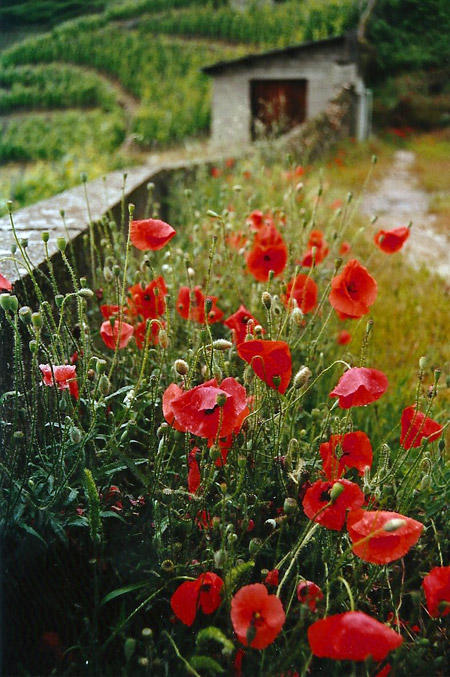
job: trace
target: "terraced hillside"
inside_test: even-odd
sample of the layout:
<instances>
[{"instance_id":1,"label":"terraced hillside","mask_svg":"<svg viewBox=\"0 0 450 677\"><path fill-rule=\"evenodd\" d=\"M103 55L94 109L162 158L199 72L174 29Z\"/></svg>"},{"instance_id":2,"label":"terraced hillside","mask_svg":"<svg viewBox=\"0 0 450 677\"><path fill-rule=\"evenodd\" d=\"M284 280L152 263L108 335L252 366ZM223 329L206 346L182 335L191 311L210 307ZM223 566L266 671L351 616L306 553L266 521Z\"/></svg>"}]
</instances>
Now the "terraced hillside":
<instances>
[{"instance_id":1,"label":"terraced hillside","mask_svg":"<svg viewBox=\"0 0 450 677\"><path fill-rule=\"evenodd\" d=\"M257 7L239 13L223 0L143 0L139 2L109 3L103 13L81 17L58 25L49 32L19 42L0 52L0 181L3 187L0 197L0 213L6 200L13 199L19 207L77 183L82 170L90 177L143 160L147 152L206 133L209 122L209 78L199 71L202 66L223 59L234 58L247 52L338 34L354 22L354 3L318 0L311 2L288 1L273 8Z\"/></svg>"}]
</instances>

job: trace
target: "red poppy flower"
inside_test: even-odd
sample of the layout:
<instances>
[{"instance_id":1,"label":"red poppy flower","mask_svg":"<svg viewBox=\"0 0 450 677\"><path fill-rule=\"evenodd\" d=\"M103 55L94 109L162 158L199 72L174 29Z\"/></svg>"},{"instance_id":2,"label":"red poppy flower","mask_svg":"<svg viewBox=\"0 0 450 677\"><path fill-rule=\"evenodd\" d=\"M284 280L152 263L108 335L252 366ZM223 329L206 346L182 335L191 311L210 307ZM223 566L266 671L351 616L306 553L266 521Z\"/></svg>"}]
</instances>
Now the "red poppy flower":
<instances>
[{"instance_id":1,"label":"red poppy flower","mask_svg":"<svg viewBox=\"0 0 450 677\"><path fill-rule=\"evenodd\" d=\"M377 564L385 564L404 556L419 538L423 529L423 524L413 519L394 512L382 511L366 511L362 509L349 513L347 521L348 532L353 545L353 553L365 561Z\"/></svg>"},{"instance_id":2,"label":"red poppy flower","mask_svg":"<svg viewBox=\"0 0 450 677\"><path fill-rule=\"evenodd\" d=\"M387 677L390 673L392 668L391 664L387 663L375 676L376 677Z\"/></svg>"},{"instance_id":3,"label":"red poppy flower","mask_svg":"<svg viewBox=\"0 0 450 677\"><path fill-rule=\"evenodd\" d=\"M0 290L6 291L10 291L12 288L12 283L5 277L0 273Z\"/></svg>"},{"instance_id":4,"label":"red poppy flower","mask_svg":"<svg viewBox=\"0 0 450 677\"><path fill-rule=\"evenodd\" d=\"M274 595L269 595L265 585L258 583L242 587L233 598L231 604L231 619L234 630L240 642L245 646L249 646L256 649L263 649L272 643L280 632L285 620L285 613L280 599Z\"/></svg>"},{"instance_id":5,"label":"red poppy flower","mask_svg":"<svg viewBox=\"0 0 450 677\"><path fill-rule=\"evenodd\" d=\"M130 224L130 239L133 245L138 249L142 251L150 250L154 251L162 249L175 235L176 231L169 224L157 219L144 219L146 220L132 221Z\"/></svg>"},{"instance_id":6,"label":"red poppy flower","mask_svg":"<svg viewBox=\"0 0 450 677\"><path fill-rule=\"evenodd\" d=\"M140 315L144 319L155 319L164 314L166 307L164 295L167 295L167 288L163 277L161 276L151 282L143 289L140 284L136 284L128 289L130 296L127 301L131 315Z\"/></svg>"},{"instance_id":7,"label":"red poppy flower","mask_svg":"<svg viewBox=\"0 0 450 677\"><path fill-rule=\"evenodd\" d=\"M301 309L304 314L311 312L315 307L317 303L318 293L318 289L316 283L308 276L303 274L299 274L291 279L287 286L286 292L283 296L283 301L286 306L292 305L292 299L295 299L297 306Z\"/></svg>"},{"instance_id":8,"label":"red poppy flower","mask_svg":"<svg viewBox=\"0 0 450 677\"><path fill-rule=\"evenodd\" d=\"M222 170L216 167L211 167L210 172L211 177L215 178L219 178L222 174Z\"/></svg>"},{"instance_id":9,"label":"red poppy flower","mask_svg":"<svg viewBox=\"0 0 450 677\"><path fill-rule=\"evenodd\" d=\"M79 397L79 390L76 375L76 365L61 365L52 367L48 364L40 364L39 367L43 377L43 383L47 386L53 386L55 382L57 388L60 390L68 389L71 395L78 399Z\"/></svg>"},{"instance_id":10,"label":"red poppy flower","mask_svg":"<svg viewBox=\"0 0 450 677\"><path fill-rule=\"evenodd\" d=\"M342 200L338 199L335 199L330 205L330 209L336 210L342 207L343 205L343 204Z\"/></svg>"},{"instance_id":11,"label":"red poppy flower","mask_svg":"<svg viewBox=\"0 0 450 677\"><path fill-rule=\"evenodd\" d=\"M127 346L134 332L134 327L131 325L125 322L120 323L119 320L114 320L112 325L110 320L103 322L100 328L100 334L106 346L111 349L116 349L116 346L121 349ZM120 329L120 335L119 332L119 327Z\"/></svg>"},{"instance_id":12,"label":"red poppy flower","mask_svg":"<svg viewBox=\"0 0 450 677\"><path fill-rule=\"evenodd\" d=\"M199 607L207 615L214 613L220 605L222 600L221 595L221 590L224 584L222 579L217 575L210 572L202 573L195 581L187 581L182 583L173 594L171 598L171 607L178 619L188 626L192 626Z\"/></svg>"},{"instance_id":13,"label":"red poppy flower","mask_svg":"<svg viewBox=\"0 0 450 677\"><path fill-rule=\"evenodd\" d=\"M360 430L342 435L331 435L330 440L321 444L319 450L323 463L323 472L329 480L339 479L347 468L356 468L362 476L366 467L371 467L373 458L372 449L370 441L366 434Z\"/></svg>"},{"instance_id":14,"label":"red poppy flower","mask_svg":"<svg viewBox=\"0 0 450 677\"><path fill-rule=\"evenodd\" d=\"M278 586L279 582L279 569L275 569L270 571L266 575L264 583L267 585L272 586Z\"/></svg>"},{"instance_id":15,"label":"red poppy flower","mask_svg":"<svg viewBox=\"0 0 450 677\"><path fill-rule=\"evenodd\" d=\"M200 448L196 447L189 452L188 457L188 490L190 494L195 494L200 486L201 482L201 477L199 464L196 460L196 455Z\"/></svg>"},{"instance_id":16,"label":"red poppy flower","mask_svg":"<svg viewBox=\"0 0 450 677\"><path fill-rule=\"evenodd\" d=\"M286 390L289 384L292 373L292 363L291 356L288 344L283 341L261 340L254 340L246 341L238 345L238 355L243 359L250 364L256 375L260 378L270 387L283 394Z\"/></svg>"},{"instance_id":17,"label":"red poppy flower","mask_svg":"<svg viewBox=\"0 0 450 677\"><path fill-rule=\"evenodd\" d=\"M226 237L226 242L229 247L238 251L243 248L244 248L247 243L247 238L241 230L231 233Z\"/></svg>"},{"instance_id":18,"label":"red poppy flower","mask_svg":"<svg viewBox=\"0 0 450 677\"><path fill-rule=\"evenodd\" d=\"M134 328L134 335L137 347L140 349L143 349L145 344L145 339L147 331L147 321L145 320L136 325ZM160 325L156 322L152 322L150 331L149 340L149 344L156 345L159 343L159 339ZM165 326L164 322L161 323Z\"/></svg>"},{"instance_id":19,"label":"red poppy flower","mask_svg":"<svg viewBox=\"0 0 450 677\"><path fill-rule=\"evenodd\" d=\"M361 317L369 312L369 307L375 302L377 295L377 284L375 280L361 264L356 259L352 259L345 266L341 273L334 277L331 282L331 291L329 297L330 303L337 313L340 319L353 319Z\"/></svg>"},{"instance_id":20,"label":"red poppy flower","mask_svg":"<svg viewBox=\"0 0 450 677\"><path fill-rule=\"evenodd\" d=\"M173 383L170 387L170 399L165 393L163 397L163 410L165 417L167 410L169 417L165 418L170 424L174 417L178 426L200 437L208 438L225 437L233 432L235 428L240 426L248 411L247 406L245 388L232 377L227 377L219 386L215 379L211 380L180 394L176 397L171 396L176 392ZM220 406L218 400L225 402Z\"/></svg>"},{"instance_id":21,"label":"red poppy flower","mask_svg":"<svg viewBox=\"0 0 450 677\"><path fill-rule=\"evenodd\" d=\"M233 331L233 341L237 344L242 343L245 339L249 330L252 326L248 321L253 321L253 327L261 323L241 304L238 310L224 321L224 325Z\"/></svg>"},{"instance_id":22,"label":"red poppy flower","mask_svg":"<svg viewBox=\"0 0 450 677\"><path fill-rule=\"evenodd\" d=\"M417 410L415 406L411 405L403 410L401 420L401 433L400 442L404 449L408 449L421 446L423 439L426 438L431 442L437 439L441 436L443 430L442 426L421 412Z\"/></svg>"},{"instance_id":23,"label":"red poppy flower","mask_svg":"<svg viewBox=\"0 0 450 677\"><path fill-rule=\"evenodd\" d=\"M356 484L345 479L331 482L318 480L307 490L303 499L302 503L304 511L307 517L316 522L329 529L340 531L345 523L347 512L356 510L364 504L364 495L360 488ZM334 501L332 499L332 491L337 483L344 488Z\"/></svg>"},{"instance_id":24,"label":"red poppy flower","mask_svg":"<svg viewBox=\"0 0 450 677\"><path fill-rule=\"evenodd\" d=\"M374 238L375 244L384 252L390 254L394 253L400 250L405 242L409 237L410 231L408 227L398 227L389 231L381 230L377 232Z\"/></svg>"},{"instance_id":25,"label":"red poppy flower","mask_svg":"<svg viewBox=\"0 0 450 677\"><path fill-rule=\"evenodd\" d=\"M195 321L201 324L206 324L205 313L205 300L209 298L212 302L212 307L208 314L208 325L222 320L224 313L216 305L217 297L213 296L209 296L205 297L198 285L193 289L193 301L191 302L189 286L182 286L179 291L176 306L178 312L183 319Z\"/></svg>"},{"instance_id":26,"label":"red poppy flower","mask_svg":"<svg viewBox=\"0 0 450 677\"><path fill-rule=\"evenodd\" d=\"M282 237L274 226L266 225L260 228L256 235L251 249L247 256L246 262L248 271L259 281L264 282L268 280L270 270L274 271L275 276L279 276L283 271L286 265L288 253L286 245Z\"/></svg>"},{"instance_id":27,"label":"red poppy flower","mask_svg":"<svg viewBox=\"0 0 450 677\"><path fill-rule=\"evenodd\" d=\"M109 320L113 315L117 315L119 312L120 306L118 305L105 304L100 306L100 311L102 315L105 320Z\"/></svg>"},{"instance_id":28,"label":"red poppy flower","mask_svg":"<svg viewBox=\"0 0 450 677\"><path fill-rule=\"evenodd\" d=\"M404 639L392 629L360 611L350 611L318 620L308 628L308 639L311 650L314 655L323 658L330 658L336 660L344 660L363 661L370 657L377 661L383 660L389 652L399 647Z\"/></svg>"},{"instance_id":29,"label":"red poppy flower","mask_svg":"<svg viewBox=\"0 0 450 677\"><path fill-rule=\"evenodd\" d=\"M445 567L435 567L425 576L422 584L424 589L428 610L430 614L434 618L446 616L450 613L450 566Z\"/></svg>"},{"instance_id":30,"label":"red poppy flower","mask_svg":"<svg viewBox=\"0 0 450 677\"><path fill-rule=\"evenodd\" d=\"M351 251L351 246L349 242L345 241L343 242L342 242L340 246L339 253L342 257L343 256L347 254Z\"/></svg>"},{"instance_id":31,"label":"red poppy flower","mask_svg":"<svg viewBox=\"0 0 450 677\"><path fill-rule=\"evenodd\" d=\"M186 432L187 428L179 423L175 418L175 414L172 408L172 402L185 392L177 384L173 383L164 391L162 400L163 414L166 421L175 429L182 432Z\"/></svg>"},{"instance_id":32,"label":"red poppy flower","mask_svg":"<svg viewBox=\"0 0 450 677\"><path fill-rule=\"evenodd\" d=\"M353 406L363 406L371 403L379 399L387 389L389 384L387 378L383 372L371 368L359 367L354 367L345 372L340 379L334 390L330 393L330 397L339 397L339 406L345 410Z\"/></svg>"},{"instance_id":33,"label":"red poppy flower","mask_svg":"<svg viewBox=\"0 0 450 677\"><path fill-rule=\"evenodd\" d=\"M325 240L322 232L318 230L313 230L310 234L308 244L309 249L302 258L301 265L306 267L310 267L314 264L320 264L325 259L329 252L329 248ZM315 254L313 257L312 247L316 248Z\"/></svg>"},{"instance_id":34,"label":"red poppy flower","mask_svg":"<svg viewBox=\"0 0 450 677\"><path fill-rule=\"evenodd\" d=\"M300 602L307 605L312 612L316 611L317 602L323 599L323 593L320 587L316 584L310 581L303 580L297 587L297 597Z\"/></svg>"},{"instance_id":35,"label":"red poppy flower","mask_svg":"<svg viewBox=\"0 0 450 677\"><path fill-rule=\"evenodd\" d=\"M338 335L336 341L339 345L345 345L349 344L352 340L352 335L346 330L341 330Z\"/></svg>"}]
</instances>

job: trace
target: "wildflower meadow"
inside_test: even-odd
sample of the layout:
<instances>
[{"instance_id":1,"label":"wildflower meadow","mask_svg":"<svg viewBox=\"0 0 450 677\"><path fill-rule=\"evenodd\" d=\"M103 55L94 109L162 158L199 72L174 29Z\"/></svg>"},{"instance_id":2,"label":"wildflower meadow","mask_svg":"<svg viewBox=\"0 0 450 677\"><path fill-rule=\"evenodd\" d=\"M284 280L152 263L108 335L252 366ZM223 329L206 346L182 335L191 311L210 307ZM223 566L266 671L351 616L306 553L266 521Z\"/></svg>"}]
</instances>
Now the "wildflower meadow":
<instances>
[{"instance_id":1,"label":"wildflower meadow","mask_svg":"<svg viewBox=\"0 0 450 677\"><path fill-rule=\"evenodd\" d=\"M376 313L391 312L393 333L412 326L387 306L390 268L414 233L414 223L385 230L358 215L357 194L338 194L323 174L288 157L269 160L256 153L239 161L231 158L212 168L200 167L189 180L182 173L173 186L168 214L161 214L149 183L147 208L141 212L124 200L120 219L107 215L85 237L83 263L65 237L56 241L66 275L59 281L49 258L44 269L35 269L19 236L9 259L20 253L27 269L30 287L17 289L1 274L0 310L13 338L13 388L1 396L2 454L1 508L8 584L6 588L6 675L231 675L285 677L316 675L372 677L449 674L450 560L448 501L450 466L448 454L449 362L437 363L412 349L405 373L386 371L376 344ZM11 226L15 231L15 212L9 203ZM43 249L50 235L42 232Z\"/></svg>"}]
</instances>

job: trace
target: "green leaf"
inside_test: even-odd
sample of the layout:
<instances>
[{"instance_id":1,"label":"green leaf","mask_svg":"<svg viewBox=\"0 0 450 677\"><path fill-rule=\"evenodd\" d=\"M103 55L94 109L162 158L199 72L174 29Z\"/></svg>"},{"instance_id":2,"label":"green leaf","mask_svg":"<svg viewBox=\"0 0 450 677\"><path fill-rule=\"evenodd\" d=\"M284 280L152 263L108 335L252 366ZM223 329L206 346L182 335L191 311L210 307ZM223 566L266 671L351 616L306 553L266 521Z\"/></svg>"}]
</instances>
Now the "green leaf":
<instances>
[{"instance_id":1,"label":"green leaf","mask_svg":"<svg viewBox=\"0 0 450 677\"><path fill-rule=\"evenodd\" d=\"M199 647L207 643L207 642L214 641L222 645L222 653L230 655L234 650L234 646L233 642L226 637L222 631L218 628L213 626L209 626L199 631L196 638L196 643Z\"/></svg>"},{"instance_id":2,"label":"green leaf","mask_svg":"<svg viewBox=\"0 0 450 677\"><path fill-rule=\"evenodd\" d=\"M117 396L128 392L134 388L135 387L131 385L129 386L125 386L114 392L104 398L104 402L106 402L112 399Z\"/></svg>"},{"instance_id":3,"label":"green leaf","mask_svg":"<svg viewBox=\"0 0 450 677\"><path fill-rule=\"evenodd\" d=\"M243 578L247 578L247 576L250 572L254 565L254 561L248 561L250 562L245 562L235 567L229 571L227 575L225 580L225 584L228 590L232 592L237 585L241 582Z\"/></svg>"},{"instance_id":4,"label":"green leaf","mask_svg":"<svg viewBox=\"0 0 450 677\"><path fill-rule=\"evenodd\" d=\"M149 585L149 581L146 580L119 588L109 593L102 599L100 603L100 607L114 599L118 597L126 594L133 591L141 589Z\"/></svg>"},{"instance_id":5,"label":"green leaf","mask_svg":"<svg viewBox=\"0 0 450 677\"><path fill-rule=\"evenodd\" d=\"M194 656L189 661L192 667L196 670L204 670L213 675L220 674L224 674L224 669L214 660L208 656L200 655Z\"/></svg>"},{"instance_id":6,"label":"green leaf","mask_svg":"<svg viewBox=\"0 0 450 677\"><path fill-rule=\"evenodd\" d=\"M19 526L23 529L28 533L34 536L40 540L46 547L48 545L47 544L43 537L38 533L30 526L23 523L22 522Z\"/></svg>"}]
</instances>

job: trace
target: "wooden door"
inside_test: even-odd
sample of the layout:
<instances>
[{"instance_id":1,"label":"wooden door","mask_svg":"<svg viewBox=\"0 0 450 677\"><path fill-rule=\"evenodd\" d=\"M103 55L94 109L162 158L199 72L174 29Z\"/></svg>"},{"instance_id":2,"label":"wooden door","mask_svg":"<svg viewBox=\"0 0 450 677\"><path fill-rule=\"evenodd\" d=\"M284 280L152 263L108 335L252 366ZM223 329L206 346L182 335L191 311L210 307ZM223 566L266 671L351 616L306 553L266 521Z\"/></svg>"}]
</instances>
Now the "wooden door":
<instances>
[{"instance_id":1,"label":"wooden door","mask_svg":"<svg viewBox=\"0 0 450 677\"><path fill-rule=\"evenodd\" d=\"M254 138L262 133L275 135L287 132L294 126L302 123L306 120L307 81L303 79L296 80L288 79L284 80L251 80L252 137Z\"/></svg>"}]
</instances>

